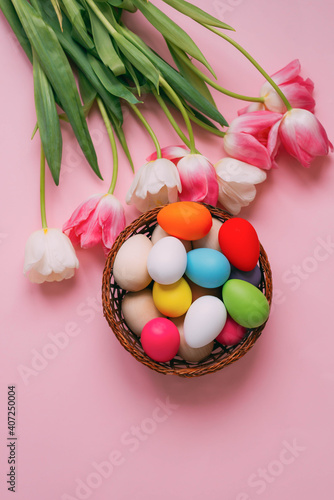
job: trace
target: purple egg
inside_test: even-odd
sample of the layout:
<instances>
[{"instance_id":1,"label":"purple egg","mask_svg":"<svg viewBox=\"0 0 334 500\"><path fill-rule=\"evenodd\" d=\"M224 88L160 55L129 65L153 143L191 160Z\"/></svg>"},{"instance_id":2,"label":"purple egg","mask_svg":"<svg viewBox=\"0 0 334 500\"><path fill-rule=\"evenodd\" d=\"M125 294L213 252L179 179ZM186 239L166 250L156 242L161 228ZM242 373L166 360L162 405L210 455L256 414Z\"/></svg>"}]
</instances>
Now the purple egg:
<instances>
[{"instance_id":1,"label":"purple egg","mask_svg":"<svg viewBox=\"0 0 334 500\"><path fill-rule=\"evenodd\" d=\"M261 282L262 276L261 270L260 269L258 265L256 265L255 268L250 271L242 271L238 269L233 266L231 266L231 272L229 278L230 279L237 279L246 281L257 287L258 287Z\"/></svg>"}]
</instances>

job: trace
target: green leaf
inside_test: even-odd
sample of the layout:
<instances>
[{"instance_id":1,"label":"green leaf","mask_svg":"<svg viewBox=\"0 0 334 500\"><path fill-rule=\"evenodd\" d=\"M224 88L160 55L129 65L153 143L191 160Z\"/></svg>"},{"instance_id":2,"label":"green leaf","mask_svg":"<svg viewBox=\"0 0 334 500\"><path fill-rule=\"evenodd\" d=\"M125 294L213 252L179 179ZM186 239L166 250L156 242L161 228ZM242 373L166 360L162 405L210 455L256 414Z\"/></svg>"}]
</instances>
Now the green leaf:
<instances>
[{"instance_id":1,"label":"green leaf","mask_svg":"<svg viewBox=\"0 0 334 500\"><path fill-rule=\"evenodd\" d=\"M63 109L67 115L82 150L95 173L101 178L94 147L90 136L73 74L67 58L54 32L43 20L26 0L12 0L14 6L33 48L38 56L41 65L49 81L57 95Z\"/></svg>"},{"instance_id":2,"label":"green leaf","mask_svg":"<svg viewBox=\"0 0 334 500\"><path fill-rule=\"evenodd\" d=\"M117 32L113 36L120 50L135 68L143 74L146 78L152 82L157 89L159 84L159 72L146 55L140 50L129 40Z\"/></svg>"},{"instance_id":3,"label":"green leaf","mask_svg":"<svg viewBox=\"0 0 334 500\"><path fill-rule=\"evenodd\" d=\"M96 75L99 79L102 84L108 92L116 96L126 100L131 103L136 104L139 102L136 98L113 74L110 69L105 67L100 61L90 54L88 54L88 60Z\"/></svg>"},{"instance_id":4,"label":"green leaf","mask_svg":"<svg viewBox=\"0 0 334 500\"><path fill-rule=\"evenodd\" d=\"M90 10L88 10L91 22L92 31L93 37L95 44L96 49L103 63L111 69L113 73L117 76L125 73L126 69L121 59L118 55L115 49L109 34L107 30L95 14L95 13Z\"/></svg>"},{"instance_id":5,"label":"green leaf","mask_svg":"<svg viewBox=\"0 0 334 500\"><path fill-rule=\"evenodd\" d=\"M59 23L61 30L62 28L62 14L58 0L51 0L51 2L56 13Z\"/></svg>"},{"instance_id":6,"label":"green leaf","mask_svg":"<svg viewBox=\"0 0 334 500\"><path fill-rule=\"evenodd\" d=\"M127 71L131 77L134 83L139 97L141 96L141 86L140 84L135 70L131 64L126 58L124 61L125 66Z\"/></svg>"},{"instance_id":7,"label":"green leaf","mask_svg":"<svg viewBox=\"0 0 334 500\"><path fill-rule=\"evenodd\" d=\"M216 106L215 102L206 84L191 68L193 64L185 52L180 49L172 44L172 43L167 41L168 48L182 76L192 84L212 105Z\"/></svg>"},{"instance_id":8,"label":"green leaf","mask_svg":"<svg viewBox=\"0 0 334 500\"><path fill-rule=\"evenodd\" d=\"M95 100L97 95L97 93L95 89L85 75L81 70L78 70L78 79L81 98L83 102L84 106L91 106Z\"/></svg>"},{"instance_id":9,"label":"green leaf","mask_svg":"<svg viewBox=\"0 0 334 500\"><path fill-rule=\"evenodd\" d=\"M199 23L201 24L205 24L223 29L234 30L232 27L212 16L198 7L184 0L162 0L166 3L175 9Z\"/></svg>"},{"instance_id":10,"label":"green leaf","mask_svg":"<svg viewBox=\"0 0 334 500\"><path fill-rule=\"evenodd\" d=\"M35 105L38 125L42 144L46 159L56 186L58 185L61 165L62 149L62 139L60 125L56 105L52 88L41 66L35 51L33 51L33 71L34 85Z\"/></svg>"},{"instance_id":11,"label":"green leaf","mask_svg":"<svg viewBox=\"0 0 334 500\"><path fill-rule=\"evenodd\" d=\"M2 11L12 29L20 44L30 61L31 63L33 59L31 45L29 39L28 39L20 21L14 8L10 0L0 0L0 8Z\"/></svg>"},{"instance_id":12,"label":"green leaf","mask_svg":"<svg viewBox=\"0 0 334 500\"><path fill-rule=\"evenodd\" d=\"M66 14L72 25L72 28L76 38L86 49L91 49L94 47L94 43L88 34L86 27L81 14L82 7L78 5L75 0L61 0Z\"/></svg>"},{"instance_id":13,"label":"green leaf","mask_svg":"<svg viewBox=\"0 0 334 500\"><path fill-rule=\"evenodd\" d=\"M206 66L211 73L215 76L215 73L200 50L187 33L166 15L151 3L144 0L132 0L134 4L142 13L151 24L168 40L199 61Z\"/></svg>"},{"instance_id":14,"label":"green leaf","mask_svg":"<svg viewBox=\"0 0 334 500\"><path fill-rule=\"evenodd\" d=\"M53 29L58 39L64 50L83 73L100 96L106 106L117 118L122 124L123 120L121 107L119 99L107 92L97 77L88 61L87 52L77 43L71 38L71 26L65 15L63 18L63 31L61 31L55 17L51 17L47 8L46 2L43 2L44 11L44 16L48 23Z\"/></svg>"},{"instance_id":15,"label":"green leaf","mask_svg":"<svg viewBox=\"0 0 334 500\"><path fill-rule=\"evenodd\" d=\"M173 68L157 54L151 49L135 34L126 28L122 27L121 31L125 36L129 37L134 44L143 51L161 73L166 80L180 96L182 96L188 103L213 120L224 126L228 126L228 124L217 108L208 101L177 71Z\"/></svg>"}]
</instances>

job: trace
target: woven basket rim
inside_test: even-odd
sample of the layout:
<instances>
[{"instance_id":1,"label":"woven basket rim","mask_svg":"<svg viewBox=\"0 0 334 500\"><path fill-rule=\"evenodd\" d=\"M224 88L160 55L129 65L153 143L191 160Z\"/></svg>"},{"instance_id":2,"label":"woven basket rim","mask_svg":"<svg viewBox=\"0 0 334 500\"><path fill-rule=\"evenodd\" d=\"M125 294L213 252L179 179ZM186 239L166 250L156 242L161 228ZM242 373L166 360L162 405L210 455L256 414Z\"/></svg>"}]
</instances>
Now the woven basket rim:
<instances>
[{"instance_id":1,"label":"woven basket rim","mask_svg":"<svg viewBox=\"0 0 334 500\"><path fill-rule=\"evenodd\" d=\"M153 370L160 373L177 375L183 377L196 377L215 372L236 361L246 354L253 346L262 333L267 321L260 326L247 332L243 340L238 344L230 348L225 348L216 342L213 352L204 360L197 363L192 363L181 360L178 357L167 363L156 362L146 355L142 349L139 338L127 326L121 312L121 299L126 292L112 282L113 277L112 272L114 262L117 252L125 240L134 234L151 234L156 224L157 215L164 206L160 206L146 212L136 219L121 232L115 241L108 255L103 272L102 289L102 295L103 313L113 333L124 348L138 361ZM262 274L261 288L271 306L272 299L272 275L269 261L266 252L260 242L260 253L259 264ZM200 203L208 208L212 216L224 222L234 217L223 209Z\"/></svg>"}]
</instances>

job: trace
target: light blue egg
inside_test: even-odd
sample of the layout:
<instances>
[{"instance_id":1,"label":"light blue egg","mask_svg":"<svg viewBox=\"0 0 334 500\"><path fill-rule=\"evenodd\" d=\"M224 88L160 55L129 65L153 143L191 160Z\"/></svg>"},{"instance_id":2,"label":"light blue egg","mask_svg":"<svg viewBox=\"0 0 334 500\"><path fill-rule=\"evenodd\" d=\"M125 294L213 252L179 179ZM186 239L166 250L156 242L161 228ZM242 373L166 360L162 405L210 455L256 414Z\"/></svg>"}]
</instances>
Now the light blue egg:
<instances>
[{"instance_id":1,"label":"light blue egg","mask_svg":"<svg viewBox=\"0 0 334 500\"><path fill-rule=\"evenodd\" d=\"M187 257L187 265L185 273L188 278L199 286L207 288L216 288L223 285L228 279L230 274L231 268L230 264L226 257L220 252L216 250L208 248L198 248L188 252Z\"/></svg>"}]
</instances>

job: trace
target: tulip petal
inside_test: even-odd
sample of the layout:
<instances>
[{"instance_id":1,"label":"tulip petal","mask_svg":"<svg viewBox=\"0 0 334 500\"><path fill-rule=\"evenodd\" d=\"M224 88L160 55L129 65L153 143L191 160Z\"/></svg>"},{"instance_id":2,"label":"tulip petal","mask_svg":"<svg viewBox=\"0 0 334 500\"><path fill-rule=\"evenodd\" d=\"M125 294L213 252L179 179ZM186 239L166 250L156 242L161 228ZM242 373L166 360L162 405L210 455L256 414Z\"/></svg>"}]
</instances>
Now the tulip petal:
<instances>
[{"instance_id":1,"label":"tulip petal","mask_svg":"<svg viewBox=\"0 0 334 500\"><path fill-rule=\"evenodd\" d=\"M227 133L224 138L224 148L227 154L237 159L264 169L271 169L271 159L265 146L263 145L252 136L247 134L239 133Z\"/></svg>"},{"instance_id":2,"label":"tulip petal","mask_svg":"<svg viewBox=\"0 0 334 500\"><path fill-rule=\"evenodd\" d=\"M278 71L272 75L271 76L271 77L277 85L281 85L289 81L294 79L299 75L301 68L300 62L297 58L288 64L283 68Z\"/></svg>"},{"instance_id":3,"label":"tulip petal","mask_svg":"<svg viewBox=\"0 0 334 500\"><path fill-rule=\"evenodd\" d=\"M265 110L260 110L262 111L257 111L240 115L232 121L225 137L231 133L236 133L255 134L270 127L275 123L283 117L280 113L276 113Z\"/></svg>"},{"instance_id":4,"label":"tulip petal","mask_svg":"<svg viewBox=\"0 0 334 500\"><path fill-rule=\"evenodd\" d=\"M295 108L300 108L308 110L314 112L315 105L315 101L308 89L304 86L297 83L292 83L281 86L282 91L285 95L289 101L291 105Z\"/></svg>"},{"instance_id":5,"label":"tulip petal","mask_svg":"<svg viewBox=\"0 0 334 500\"><path fill-rule=\"evenodd\" d=\"M328 154L329 150L334 148L328 139L326 132L323 126L311 112L303 109L292 109L284 115L279 131L282 142L288 152L293 156L299 160L304 167L309 167L314 157Z\"/></svg>"},{"instance_id":6,"label":"tulip petal","mask_svg":"<svg viewBox=\"0 0 334 500\"><path fill-rule=\"evenodd\" d=\"M174 160L178 160L191 152L189 150L185 145L181 145L179 146L168 146L161 148L162 159L163 158L168 159L174 162ZM157 152L155 151L148 157L146 159L147 162L153 161L157 159Z\"/></svg>"}]
</instances>

